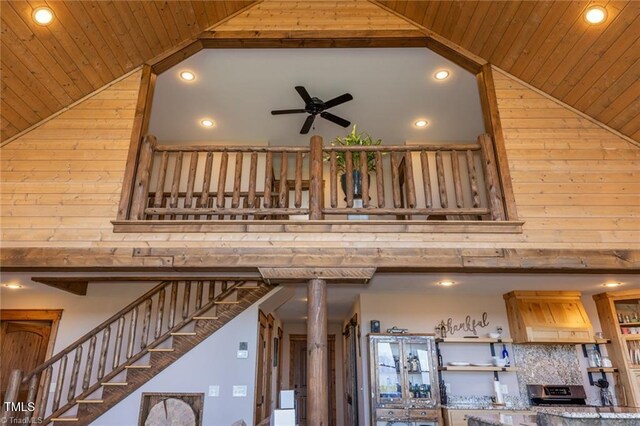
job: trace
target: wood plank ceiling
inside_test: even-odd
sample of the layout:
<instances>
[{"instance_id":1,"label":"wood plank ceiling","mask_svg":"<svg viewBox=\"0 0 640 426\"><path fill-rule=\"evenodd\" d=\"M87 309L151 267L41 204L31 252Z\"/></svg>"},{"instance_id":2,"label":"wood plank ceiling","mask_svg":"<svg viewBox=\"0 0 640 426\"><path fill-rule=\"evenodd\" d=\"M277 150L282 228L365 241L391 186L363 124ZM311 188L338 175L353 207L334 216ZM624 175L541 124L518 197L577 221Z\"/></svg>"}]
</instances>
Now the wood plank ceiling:
<instances>
[{"instance_id":1,"label":"wood plank ceiling","mask_svg":"<svg viewBox=\"0 0 640 426\"><path fill-rule=\"evenodd\" d=\"M1 120L0 139L5 140L65 107L140 65L192 38L221 20L249 5L252 1L82 1L23 1L0 1L1 27ZM41 6L48 6L54 11L55 19L49 26L38 26L31 18L33 10Z\"/></svg>"},{"instance_id":2,"label":"wood plank ceiling","mask_svg":"<svg viewBox=\"0 0 640 426\"><path fill-rule=\"evenodd\" d=\"M430 1L384 1L380 3L462 46L525 81L636 140L640 140L640 1L602 1L610 16L602 25L589 26L583 19L583 12L591 1ZM193 37L222 19L254 2L250 1L75 1L13 0L1 2L1 121L0 138L4 140L36 123L141 64ZM32 9L47 4L57 16L50 26L37 26L31 18Z\"/></svg>"},{"instance_id":3,"label":"wood plank ceiling","mask_svg":"<svg viewBox=\"0 0 640 426\"><path fill-rule=\"evenodd\" d=\"M640 142L640 1L603 1L596 3L606 8L609 18L601 25L590 25L583 19L584 11L594 1L380 1L379 3L439 34L526 82L634 139Z\"/></svg>"}]
</instances>

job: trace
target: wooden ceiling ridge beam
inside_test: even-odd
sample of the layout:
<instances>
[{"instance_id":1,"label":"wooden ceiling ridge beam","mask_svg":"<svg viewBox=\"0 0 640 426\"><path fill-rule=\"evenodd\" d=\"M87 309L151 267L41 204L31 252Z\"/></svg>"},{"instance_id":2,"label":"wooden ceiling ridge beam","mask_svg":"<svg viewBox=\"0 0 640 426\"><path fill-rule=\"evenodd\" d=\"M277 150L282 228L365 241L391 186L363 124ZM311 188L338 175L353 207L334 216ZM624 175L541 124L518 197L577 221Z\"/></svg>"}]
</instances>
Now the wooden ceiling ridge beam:
<instances>
[{"instance_id":1,"label":"wooden ceiling ridge beam","mask_svg":"<svg viewBox=\"0 0 640 426\"><path fill-rule=\"evenodd\" d=\"M639 148L640 148L640 141L635 140L628 136L622 133L593 117L571 106L550 94L542 90L537 88L502 69L492 64L492 68L496 71L506 76L533 91L567 109L596 125L622 139Z\"/></svg>"}]
</instances>

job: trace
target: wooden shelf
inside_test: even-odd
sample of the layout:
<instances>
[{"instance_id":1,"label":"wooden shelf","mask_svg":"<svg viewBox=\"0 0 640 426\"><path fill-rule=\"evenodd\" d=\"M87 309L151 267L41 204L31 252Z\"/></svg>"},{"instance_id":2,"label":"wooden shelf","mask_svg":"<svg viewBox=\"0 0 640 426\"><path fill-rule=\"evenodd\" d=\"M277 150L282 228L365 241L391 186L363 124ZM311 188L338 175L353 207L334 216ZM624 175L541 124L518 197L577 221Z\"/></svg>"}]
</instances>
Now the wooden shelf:
<instances>
[{"instance_id":1,"label":"wooden shelf","mask_svg":"<svg viewBox=\"0 0 640 426\"><path fill-rule=\"evenodd\" d=\"M609 344L611 343L611 339L595 339L593 343L596 344Z\"/></svg>"},{"instance_id":2,"label":"wooden shelf","mask_svg":"<svg viewBox=\"0 0 640 426\"><path fill-rule=\"evenodd\" d=\"M623 334L622 337L623 340L631 341L640 340L640 334Z\"/></svg>"},{"instance_id":3,"label":"wooden shelf","mask_svg":"<svg viewBox=\"0 0 640 426\"><path fill-rule=\"evenodd\" d=\"M627 327L640 326L640 322L632 322L630 323L619 323L617 324L621 327Z\"/></svg>"},{"instance_id":4,"label":"wooden shelf","mask_svg":"<svg viewBox=\"0 0 640 426\"><path fill-rule=\"evenodd\" d=\"M436 340L437 343L475 343L479 344L480 343L484 344L491 343L511 343L514 341L510 338L496 339L485 337L474 338L454 337L449 338L439 339Z\"/></svg>"},{"instance_id":5,"label":"wooden shelf","mask_svg":"<svg viewBox=\"0 0 640 426\"><path fill-rule=\"evenodd\" d=\"M510 372L517 371L517 367L487 367L465 366L444 366L439 368L440 371L467 371L471 372L471 371L502 372Z\"/></svg>"},{"instance_id":6,"label":"wooden shelf","mask_svg":"<svg viewBox=\"0 0 640 426\"><path fill-rule=\"evenodd\" d=\"M613 367L589 367L588 369L587 367L587 372L596 373L611 373L618 372L618 369Z\"/></svg>"}]
</instances>

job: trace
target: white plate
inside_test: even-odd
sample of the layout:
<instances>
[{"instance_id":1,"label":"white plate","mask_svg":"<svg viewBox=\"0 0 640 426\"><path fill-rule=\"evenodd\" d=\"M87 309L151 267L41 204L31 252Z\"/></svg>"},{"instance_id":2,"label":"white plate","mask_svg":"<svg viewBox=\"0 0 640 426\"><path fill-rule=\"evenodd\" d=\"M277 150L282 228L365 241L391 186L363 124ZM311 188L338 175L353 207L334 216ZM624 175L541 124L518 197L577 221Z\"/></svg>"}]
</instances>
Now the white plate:
<instances>
[{"instance_id":1,"label":"white plate","mask_svg":"<svg viewBox=\"0 0 640 426\"><path fill-rule=\"evenodd\" d=\"M492 367L495 366L491 363L471 363L471 366L482 367Z\"/></svg>"},{"instance_id":2,"label":"white plate","mask_svg":"<svg viewBox=\"0 0 640 426\"><path fill-rule=\"evenodd\" d=\"M466 362L448 362L448 365L451 366L470 366L470 363Z\"/></svg>"}]
</instances>

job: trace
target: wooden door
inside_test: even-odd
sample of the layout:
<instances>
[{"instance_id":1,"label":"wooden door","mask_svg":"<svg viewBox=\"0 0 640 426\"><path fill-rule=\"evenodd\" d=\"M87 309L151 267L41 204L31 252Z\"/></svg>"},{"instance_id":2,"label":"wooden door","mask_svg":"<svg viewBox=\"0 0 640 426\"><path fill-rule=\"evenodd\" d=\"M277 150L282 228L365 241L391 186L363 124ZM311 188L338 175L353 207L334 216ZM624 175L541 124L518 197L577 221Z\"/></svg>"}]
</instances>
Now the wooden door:
<instances>
[{"instance_id":1,"label":"wooden door","mask_svg":"<svg viewBox=\"0 0 640 426\"><path fill-rule=\"evenodd\" d=\"M292 386L295 392L297 412L297 426L306 426L307 370L307 344L306 335L290 335L290 386ZM335 373L335 335L328 335L328 363L329 385L329 426L336 426Z\"/></svg>"},{"instance_id":2,"label":"wooden door","mask_svg":"<svg viewBox=\"0 0 640 426\"><path fill-rule=\"evenodd\" d=\"M45 361L52 328L52 321L20 321L2 320L0 324L0 341L2 362L0 366L0 397L2 401L6 392L11 371L18 368L24 373L29 372ZM19 401L26 400L27 385L25 384L20 390L18 397Z\"/></svg>"},{"instance_id":3,"label":"wooden door","mask_svg":"<svg viewBox=\"0 0 640 426\"><path fill-rule=\"evenodd\" d=\"M271 412L272 362L272 347L271 343L273 331L274 319L272 315L267 316L261 311L259 311L259 330L258 337L256 381L255 402L255 411L256 415L255 424L257 425L270 416Z\"/></svg>"},{"instance_id":4,"label":"wooden door","mask_svg":"<svg viewBox=\"0 0 640 426\"><path fill-rule=\"evenodd\" d=\"M357 316L354 316L346 326L344 332L344 342L345 362L344 366L345 378L344 384L345 400L345 426L358 426L358 388L357 367L358 363L357 354L358 339L357 332Z\"/></svg>"}]
</instances>

